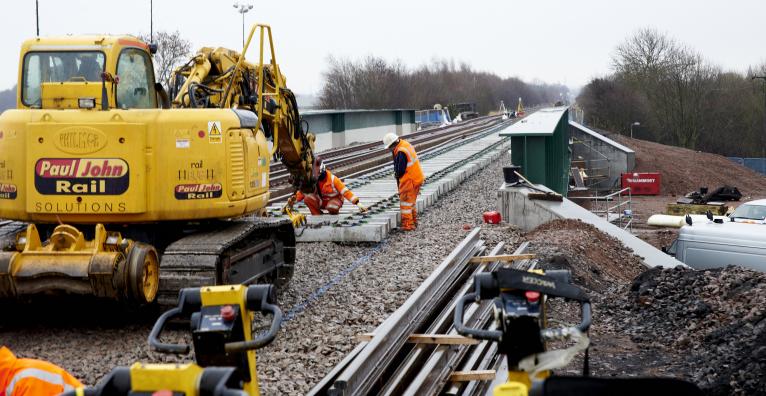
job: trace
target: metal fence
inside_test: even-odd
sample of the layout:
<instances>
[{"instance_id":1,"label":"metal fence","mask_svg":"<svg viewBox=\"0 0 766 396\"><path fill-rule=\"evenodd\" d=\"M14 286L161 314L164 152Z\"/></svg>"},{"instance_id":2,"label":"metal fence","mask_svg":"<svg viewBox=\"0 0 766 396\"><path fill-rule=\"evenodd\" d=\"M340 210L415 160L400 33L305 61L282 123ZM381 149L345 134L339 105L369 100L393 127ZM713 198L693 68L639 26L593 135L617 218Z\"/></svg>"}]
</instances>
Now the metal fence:
<instances>
[{"instance_id":1,"label":"metal fence","mask_svg":"<svg viewBox=\"0 0 766 396\"><path fill-rule=\"evenodd\" d=\"M590 201L590 211L595 214L602 217L609 222L614 224L625 230L629 230L632 234L632 227L635 216L632 209L632 196L630 186L603 196L575 197L569 197L573 200L585 200Z\"/></svg>"},{"instance_id":2,"label":"metal fence","mask_svg":"<svg viewBox=\"0 0 766 396\"><path fill-rule=\"evenodd\" d=\"M756 158L758 157L753 158L733 157L726 157L739 165L742 165L753 170L762 174L766 174L766 158Z\"/></svg>"}]
</instances>

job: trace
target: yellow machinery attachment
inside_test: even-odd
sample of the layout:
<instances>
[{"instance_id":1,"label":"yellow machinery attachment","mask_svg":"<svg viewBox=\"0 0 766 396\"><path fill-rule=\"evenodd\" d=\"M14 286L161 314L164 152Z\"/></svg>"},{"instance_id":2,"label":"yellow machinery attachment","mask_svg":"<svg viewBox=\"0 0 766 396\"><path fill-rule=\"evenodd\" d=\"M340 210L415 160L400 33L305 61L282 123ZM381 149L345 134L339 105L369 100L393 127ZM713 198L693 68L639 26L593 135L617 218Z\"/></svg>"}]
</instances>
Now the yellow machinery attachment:
<instances>
[{"instance_id":1,"label":"yellow machinery attachment","mask_svg":"<svg viewBox=\"0 0 766 396\"><path fill-rule=\"evenodd\" d=\"M276 304L274 286L263 285L228 285L182 289L179 297L178 306L164 313L157 321L149 336L149 345L160 352L175 353L188 353L191 346L184 344L168 344L160 342L160 335L168 320L176 318L190 319L191 323L195 363L183 364L152 364L134 363L131 367L116 367L97 387L79 391L86 396L112 395L121 396L151 394L158 391L167 391L188 396L205 395L229 396L234 395L259 395L255 350L269 344L275 337L281 325L282 313ZM254 337L252 328L256 312L272 315L272 323L267 333ZM72 391L66 396L74 396L78 391Z\"/></svg>"},{"instance_id":2,"label":"yellow machinery attachment","mask_svg":"<svg viewBox=\"0 0 766 396\"><path fill-rule=\"evenodd\" d=\"M461 298L455 307L454 326L458 333L469 337L497 342L499 353L506 355L508 371L507 382L496 387L493 396L526 396L535 385L546 380L551 375L550 370L567 365L577 353L587 349L589 340L586 334L591 322L591 310L588 296L583 290L571 283L571 274L568 270L526 271L509 268L500 268L492 272L482 273L475 275L475 289ZM579 302L582 310L582 321L578 326L548 329L545 314L546 299L557 297ZM483 300L492 300L495 307L496 322L499 328L491 330L467 327L463 319L463 313L466 303L477 303ZM549 341L576 340L576 345L560 350L547 350Z\"/></svg>"},{"instance_id":3,"label":"yellow machinery attachment","mask_svg":"<svg viewBox=\"0 0 766 396\"><path fill-rule=\"evenodd\" d=\"M306 216L293 208L293 207L287 205L282 208L282 212L289 217L294 227L297 228L306 225Z\"/></svg>"},{"instance_id":4,"label":"yellow machinery attachment","mask_svg":"<svg viewBox=\"0 0 766 396\"><path fill-rule=\"evenodd\" d=\"M519 117L524 116L525 114L525 112L521 97L519 97L519 99L516 112L516 116Z\"/></svg>"},{"instance_id":5,"label":"yellow machinery attachment","mask_svg":"<svg viewBox=\"0 0 766 396\"><path fill-rule=\"evenodd\" d=\"M43 293L64 288L72 293L93 295L115 299L128 299L145 303L153 301L157 292L159 283L159 263L157 254L152 246L123 239L119 232L108 232L101 223L96 225L93 240L87 240L84 234L71 225L60 225L55 228L47 241L43 244L36 226L30 223L25 231L17 235L14 250L0 252L0 297L4 298Z\"/></svg>"}]
</instances>

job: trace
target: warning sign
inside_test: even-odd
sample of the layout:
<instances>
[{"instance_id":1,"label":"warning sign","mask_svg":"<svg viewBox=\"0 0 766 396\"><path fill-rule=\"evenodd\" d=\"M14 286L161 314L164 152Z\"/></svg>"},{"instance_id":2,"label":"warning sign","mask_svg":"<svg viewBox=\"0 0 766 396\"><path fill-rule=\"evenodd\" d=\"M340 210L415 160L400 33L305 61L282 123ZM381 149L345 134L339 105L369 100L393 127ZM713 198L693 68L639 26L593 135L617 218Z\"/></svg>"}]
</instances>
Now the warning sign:
<instances>
[{"instance_id":1,"label":"warning sign","mask_svg":"<svg viewBox=\"0 0 766 396\"><path fill-rule=\"evenodd\" d=\"M218 144L222 143L222 136L221 125L220 121L208 121L208 129L209 143Z\"/></svg>"}]
</instances>

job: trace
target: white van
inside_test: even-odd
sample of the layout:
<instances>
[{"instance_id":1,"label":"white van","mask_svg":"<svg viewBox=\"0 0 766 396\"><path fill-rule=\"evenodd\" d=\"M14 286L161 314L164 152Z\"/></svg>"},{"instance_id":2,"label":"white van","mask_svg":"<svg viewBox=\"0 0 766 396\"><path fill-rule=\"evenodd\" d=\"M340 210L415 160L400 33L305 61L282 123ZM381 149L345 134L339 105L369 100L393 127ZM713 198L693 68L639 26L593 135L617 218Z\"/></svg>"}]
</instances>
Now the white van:
<instances>
[{"instance_id":1,"label":"white van","mask_svg":"<svg viewBox=\"0 0 766 396\"><path fill-rule=\"evenodd\" d=\"M674 256L680 261L696 269L705 269L735 265L760 271L766 272L766 226L762 224L752 224L733 222L714 223L709 221L707 222L694 222L692 226L686 225L679 230L679 236L668 249L663 249L669 254Z\"/></svg>"}]
</instances>

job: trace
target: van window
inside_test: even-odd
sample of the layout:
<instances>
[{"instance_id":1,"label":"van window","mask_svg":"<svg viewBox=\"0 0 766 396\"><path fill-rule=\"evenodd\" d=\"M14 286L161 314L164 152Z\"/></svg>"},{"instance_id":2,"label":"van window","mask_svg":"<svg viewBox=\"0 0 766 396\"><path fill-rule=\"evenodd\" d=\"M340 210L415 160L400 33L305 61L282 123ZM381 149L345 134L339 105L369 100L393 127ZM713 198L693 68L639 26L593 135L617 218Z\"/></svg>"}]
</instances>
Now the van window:
<instances>
[{"instance_id":1,"label":"van window","mask_svg":"<svg viewBox=\"0 0 766 396\"><path fill-rule=\"evenodd\" d=\"M763 220L766 218L766 206L757 205L753 205L743 204L738 207L730 216L732 219L736 219Z\"/></svg>"},{"instance_id":2,"label":"van window","mask_svg":"<svg viewBox=\"0 0 766 396\"><path fill-rule=\"evenodd\" d=\"M41 106L41 84L49 82L84 81L95 82L101 82L101 74L104 70L105 62L105 56L102 52L94 51L63 51L59 52L30 52L25 55L22 72L22 103L29 107Z\"/></svg>"},{"instance_id":3,"label":"van window","mask_svg":"<svg viewBox=\"0 0 766 396\"><path fill-rule=\"evenodd\" d=\"M116 71L119 78L119 83L117 84L116 95L117 107L124 109L141 109L156 108L156 95L154 85L154 77L151 62L148 55L145 51L135 48L127 48L121 52L119 57Z\"/></svg>"},{"instance_id":4,"label":"van window","mask_svg":"<svg viewBox=\"0 0 766 396\"><path fill-rule=\"evenodd\" d=\"M675 257L676 256L678 241L676 238L666 250L666 253L671 256Z\"/></svg>"}]
</instances>

